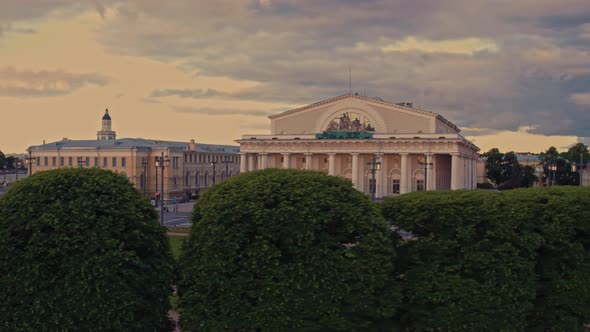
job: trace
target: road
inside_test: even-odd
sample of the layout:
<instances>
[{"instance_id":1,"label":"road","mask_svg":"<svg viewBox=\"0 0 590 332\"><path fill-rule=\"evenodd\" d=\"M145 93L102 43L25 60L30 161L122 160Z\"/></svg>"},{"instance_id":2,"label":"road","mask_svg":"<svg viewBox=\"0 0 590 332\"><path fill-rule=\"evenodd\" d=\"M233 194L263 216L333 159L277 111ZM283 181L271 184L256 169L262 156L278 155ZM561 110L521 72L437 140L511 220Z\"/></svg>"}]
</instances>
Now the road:
<instances>
[{"instance_id":1,"label":"road","mask_svg":"<svg viewBox=\"0 0 590 332\"><path fill-rule=\"evenodd\" d=\"M177 212L173 211L173 206L171 203L169 206L169 212L164 211L164 225L167 226L186 227L190 227L189 219L194 205L194 201L184 203L179 203ZM160 211L158 208L158 214Z\"/></svg>"}]
</instances>

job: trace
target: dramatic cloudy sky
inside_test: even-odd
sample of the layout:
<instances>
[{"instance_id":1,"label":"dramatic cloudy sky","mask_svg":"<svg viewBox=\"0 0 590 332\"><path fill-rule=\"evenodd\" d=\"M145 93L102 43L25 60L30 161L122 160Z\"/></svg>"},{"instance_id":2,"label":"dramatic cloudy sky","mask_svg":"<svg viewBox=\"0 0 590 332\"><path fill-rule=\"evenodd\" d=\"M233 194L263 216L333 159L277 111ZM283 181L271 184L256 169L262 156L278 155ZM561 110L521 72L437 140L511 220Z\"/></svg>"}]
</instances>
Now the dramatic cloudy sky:
<instances>
[{"instance_id":1,"label":"dramatic cloudy sky","mask_svg":"<svg viewBox=\"0 0 590 332\"><path fill-rule=\"evenodd\" d=\"M123 0L0 0L0 149L6 152L23 152L27 146L68 138L94 139L105 107L109 108L118 137L140 137L228 144L245 134L269 132L267 115L347 93L351 66L353 91L394 102L411 101L427 110L439 113L463 129L462 133L485 151L493 147L507 150L539 152L553 145L562 150L579 141L588 142L590 126L590 3L586 0L235 0Z\"/></svg>"}]
</instances>

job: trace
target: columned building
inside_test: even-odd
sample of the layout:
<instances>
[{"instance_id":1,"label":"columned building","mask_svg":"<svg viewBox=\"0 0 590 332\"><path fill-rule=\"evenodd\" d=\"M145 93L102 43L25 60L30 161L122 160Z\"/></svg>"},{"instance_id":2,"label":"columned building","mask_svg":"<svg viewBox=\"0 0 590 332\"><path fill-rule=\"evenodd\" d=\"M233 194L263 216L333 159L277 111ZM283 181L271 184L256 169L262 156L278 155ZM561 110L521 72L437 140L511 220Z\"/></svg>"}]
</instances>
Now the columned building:
<instances>
[{"instance_id":1,"label":"columned building","mask_svg":"<svg viewBox=\"0 0 590 332\"><path fill-rule=\"evenodd\" d=\"M459 134L460 129L440 115L414 108L411 103L394 104L377 98L370 98L353 94L347 94L271 116L271 135L245 135L239 140L241 160L240 171L245 172L268 168L285 168L315 170L349 179L356 189L379 198L416 191L427 190L475 189L477 184L476 166L479 148Z\"/></svg>"}]
</instances>

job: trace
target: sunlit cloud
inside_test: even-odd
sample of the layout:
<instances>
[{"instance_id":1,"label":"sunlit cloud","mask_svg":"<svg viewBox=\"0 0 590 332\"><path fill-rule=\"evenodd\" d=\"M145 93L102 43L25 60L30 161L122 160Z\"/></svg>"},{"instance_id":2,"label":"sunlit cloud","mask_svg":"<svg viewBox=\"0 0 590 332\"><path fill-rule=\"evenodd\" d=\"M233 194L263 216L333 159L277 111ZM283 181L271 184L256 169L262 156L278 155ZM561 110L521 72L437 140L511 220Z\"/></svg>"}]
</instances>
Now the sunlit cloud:
<instances>
[{"instance_id":1,"label":"sunlit cloud","mask_svg":"<svg viewBox=\"0 0 590 332\"><path fill-rule=\"evenodd\" d=\"M451 40L433 40L419 39L413 36L409 36L402 40L382 47L380 48L385 52L394 52L417 51L427 53L442 53L463 54L472 55L477 52L487 51L492 52L498 52L498 47L494 41L490 40L475 38L470 38Z\"/></svg>"}]
</instances>

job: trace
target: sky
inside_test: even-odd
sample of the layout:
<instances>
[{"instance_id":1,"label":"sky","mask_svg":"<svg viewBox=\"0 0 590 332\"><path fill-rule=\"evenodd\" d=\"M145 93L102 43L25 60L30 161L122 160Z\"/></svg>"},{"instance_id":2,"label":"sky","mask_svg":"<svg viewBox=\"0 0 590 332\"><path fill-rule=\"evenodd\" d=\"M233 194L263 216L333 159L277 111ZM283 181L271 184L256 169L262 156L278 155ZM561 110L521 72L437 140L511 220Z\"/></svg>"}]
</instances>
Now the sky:
<instances>
[{"instance_id":1,"label":"sky","mask_svg":"<svg viewBox=\"0 0 590 332\"><path fill-rule=\"evenodd\" d=\"M587 0L240 0L127 0L0 0L0 150L6 153L22 153L29 146L63 139L95 139L104 110L108 107L118 139L136 137L233 145L244 134L270 133L270 121L266 116L347 93L351 68L353 92L394 102L408 101L425 110L438 113L461 128L463 135L481 148L481 153L497 146L501 151L542 152L552 145L563 151L577 142L590 143L590 5Z\"/></svg>"}]
</instances>

